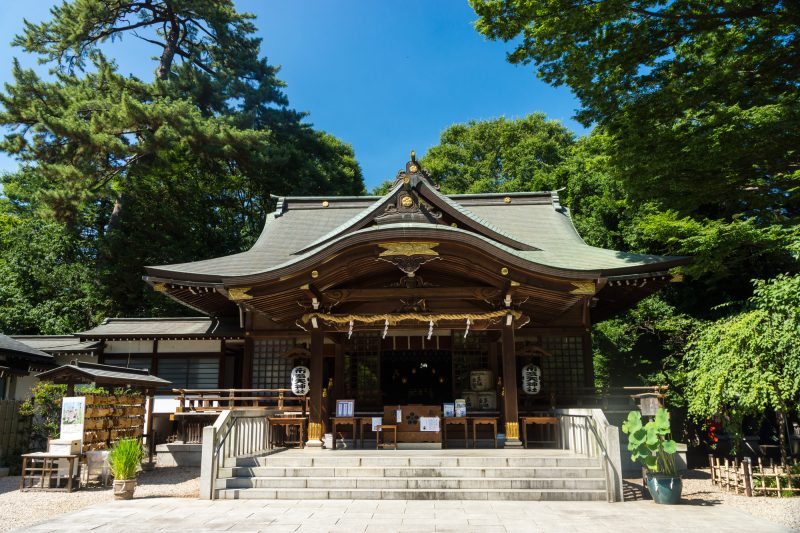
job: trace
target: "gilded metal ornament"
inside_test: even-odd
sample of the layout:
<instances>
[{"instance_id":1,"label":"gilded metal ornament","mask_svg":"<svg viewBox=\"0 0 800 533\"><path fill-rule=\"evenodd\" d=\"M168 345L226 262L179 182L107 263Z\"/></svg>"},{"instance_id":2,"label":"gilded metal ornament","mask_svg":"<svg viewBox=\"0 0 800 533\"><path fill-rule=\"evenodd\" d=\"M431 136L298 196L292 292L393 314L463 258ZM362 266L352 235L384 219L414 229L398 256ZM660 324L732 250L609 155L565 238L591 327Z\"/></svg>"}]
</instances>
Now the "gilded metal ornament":
<instances>
[{"instance_id":1,"label":"gilded metal ornament","mask_svg":"<svg viewBox=\"0 0 800 533\"><path fill-rule=\"evenodd\" d=\"M323 431L323 427L321 423L310 422L308 425L308 436L309 440L322 440Z\"/></svg>"},{"instance_id":2,"label":"gilded metal ornament","mask_svg":"<svg viewBox=\"0 0 800 533\"><path fill-rule=\"evenodd\" d=\"M570 291L570 294L581 295L591 295L595 293L595 281L574 281L570 283L576 288Z\"/></svg>"},{"instance_id":3,"label":"gilded metal ornament","mask_svg":"<svg viewBox=\"0 0 800 533\"><path fill-rule=\"evenodd\" d=\"M324 207L328 207L329 205L329 201L326 200L322 202L322 206Z\"/></svg>"},{"instance_id":4,"label":"gilded metal ornament","mask_svg":"<svg viewBox=\"0 0 800 533\"><path fill-rule=\"evenodd\" d=\"M440 244L436 242L384 242L377 245L385 250L379 254L379 257L394 256L412 256L416 255L437 256L440 254L432 249Z\"/></svg>"},{"instance_id":5,"label":"gilded metal ornament","mask_svg":"<svg viewBox=\"0 0 800 533\"><path fill-rule=\"evenodd\" d=\"M160 282L153 284L153 289L157 292L167 293L169 290L165 283Z\"/></svg>"},{"instance_id":6,"label":"gilded metal ornament","mask_svg":"<svg viewBox=\"0 0 800 533\"><path fill-rule=\"evenodd\" d=\"M508 422L505 424L506 430L506 439L519 439L519 424L515 422Z\"/></svg>"},{"instance_id":7,"label":"gilded metal ornament","mask_svg":"<svg viewBox=\"0 0 800 533\"><path fill-rule=\"evenodd\" d=\"M408 208L412 206L414 202L411 196L406 195L401 198L401 205L404 207Z\"/></svg>"},{"instance_id":8,"label":"gilded metal ornament","mask_svg":"<svg viewBox=\"0 0 800 533\"><path fill-rule=\"evenodd\" d=\"M312 278L317 279L319 275L319 272L316 270L312 270L310 274Z\"/></svg>"},{"instance_id":9,"label":"gilded metal ornament","mask_svg":"<svg viewBox=\"0 0 800 533\"><path fill-rule=\"evenodd\" d=\"M250 287L238 287L236 288L227 288L229 299L236 301L245 300L249 300L253 298L253 296L246 293L252 288Z\"/></svg>"},{"instance_id":10,"label":"gilded metal ornament","mask_svg":"<svg viewBox=\"0 0 800 533\"><path fill-rule=\"evenodd\" d=\"M507 196L503 198L503 202L507 204L511 203L511 197Z\"/></svg>"},{"instance_id":11,"label":"gilded metal ornament","mask_svg":"<svg viewBox=\"0 0 800 533\"><path fill-rule=\"evenodd\" d=\"M509 270L507 267L503 267L500 269L500 273L505 276L509 274Z\"/></svg>"}]
</instances>

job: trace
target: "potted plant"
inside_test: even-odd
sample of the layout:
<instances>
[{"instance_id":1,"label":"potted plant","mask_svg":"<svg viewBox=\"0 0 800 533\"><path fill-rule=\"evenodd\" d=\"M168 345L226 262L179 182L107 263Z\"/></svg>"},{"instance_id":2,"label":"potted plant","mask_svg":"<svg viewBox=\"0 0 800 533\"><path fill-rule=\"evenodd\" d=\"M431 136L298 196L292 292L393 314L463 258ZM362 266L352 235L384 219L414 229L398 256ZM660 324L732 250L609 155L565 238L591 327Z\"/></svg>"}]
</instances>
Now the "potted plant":
<instances>
[{"instance_id":1,"label":"potted plant","mask_svg":"<svg viewBox=\"0 0 800 533\"><path fill-rule=\"evenodd\" d=\"M647 469L646 483L651 496L656 503L667 504L679 504L682 488L682 481L678 474L675 459L677 448L676 442L670 438L671 432L669 414L664 408L659 408L653 420L643 424L640 411L631 411L622 426L622 431L629 436L628 447L633 461L638 461Z\"/></svg>"},{"instance_id":2,"label":"potted plant","mask_svg":"<svg viewBox=\"0 0 800 533\"><path fill-rule=\"evenodd\" d=\"M139 441L135 439L128 438L119 440L109 453L109 466L114 477L113 488L115 499L124 500L132 499L136 483L136 477L143 455L142 447Z\"/></svg>"}]
</instances>

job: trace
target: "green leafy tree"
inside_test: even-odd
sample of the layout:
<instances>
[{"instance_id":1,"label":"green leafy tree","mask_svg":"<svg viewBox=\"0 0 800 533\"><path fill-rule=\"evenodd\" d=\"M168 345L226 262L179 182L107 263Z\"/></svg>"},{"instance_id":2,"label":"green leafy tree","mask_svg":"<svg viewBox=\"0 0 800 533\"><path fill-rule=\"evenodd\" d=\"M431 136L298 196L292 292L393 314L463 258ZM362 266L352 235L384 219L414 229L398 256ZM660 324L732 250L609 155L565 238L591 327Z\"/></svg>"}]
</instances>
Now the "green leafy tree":
<instances>
[{"instance_id":1,"label":"green leafy tree","mask_svg":"<svg viewBox=\"0 0 800 533\"><path fill-rule=\"evenodd\" d=\"M303 122L304 115L290 109L277 71L261 54L261 40L256 38L252 15L237 12L231 1L201 2L194 0L73 0L52 8L50 20L36 24L28 22L13 42L25 52L35 54L51 69L46 77L15 62L12 80L0 94L0 123L7 128L0 149L20 160L19 170L1 178L7 200L0 210L32 227L56 225L75 253L61 257L66 263L46 263L57 254L45 255L36 268L53 274L68 263L76 276L62 278L75 294L90 294L74 285L81 268L100 283L87 300L75 299L76 310L58 327L42 326L48 332L69 332L74 323L96 318L98 310L113 315L175 314L189 311L147 291L140 278L144 264L188 261L241 251L255 240L275 194L362 194L365 186L351 147ZM143 39L158 52L151 81L120 73L109 54L112 41ZM14 324L37 324L37 316L13 302ZM42 295L25 292L29 287L21 286L9 302L37 301Z\"/></svg>"},{"instance_id":2,"label":"green leafy tree","mask_svg":"<svg viewBox=\"0 0 800 533\"><path fill-rule=\"evenodd\" d=\"M613 155L630 187L628 192L642 199L658 198L683 214L697 213L713 219L745 213L762 218L765 223L783 219L798 208L796 199L787 199L786 193L797 186L800 107L798 44L798 11L792 3L762 0L746 3L636 0L604 2L581 1L571 3L519 0L470 0L479 18L476 29L489 38L516 42L508 58L512 63L534 65L539 76L550 84L570 86L582 105L577 117L585 124L601 124L613 137Z\"/></svg>"},{"instance_id":3,"label":"green leafy tree","mask_svg":"<svg viewBox=\"0 0 800 533\"><path fill-rule=\"evenodd\" d=\"M420 162L444 193L467 193L554 190L563 185L564 176L559 174L559 169L574 142L574 135L559 122L547 119L543 113L535 113L516 120L501 118L484 121L471 121L466 124L457 124L449 127L441 134L440 143L428 151Z\"/></svg>"},{"instance_id":4,"label":"green leafy tree","mask_svg":"<svg viewBox=\"0 0 800 533\"><path fill-rule=\"evenodd\" d=\"M689 397L689 412L702 420L720 413L725 415L727 429L740 437L742 420L747 416L763 416L771 409L778 415L778 433L784 462L787 455L787 415L796 411L800 401L800 275L782 275L768 281L756 280L754 294L743 311L706 324L698 330L689 343L686 359Z\"/></svg>"},{"instance_id":5,"label":"green leafy tree","mask_svg":"<svg viewBox=\"0 0 800 533\"><path fill-rule=\"evenodd\" d=\"M63 398L66 394L67 386L44 382L39 382L33 388L31 398L22 403L20 407L20 414L32 416L31 448L35 450L44 450L47 446L48 439L57 439L60 434L61 403Z\"/></svg>"}]
</instances>

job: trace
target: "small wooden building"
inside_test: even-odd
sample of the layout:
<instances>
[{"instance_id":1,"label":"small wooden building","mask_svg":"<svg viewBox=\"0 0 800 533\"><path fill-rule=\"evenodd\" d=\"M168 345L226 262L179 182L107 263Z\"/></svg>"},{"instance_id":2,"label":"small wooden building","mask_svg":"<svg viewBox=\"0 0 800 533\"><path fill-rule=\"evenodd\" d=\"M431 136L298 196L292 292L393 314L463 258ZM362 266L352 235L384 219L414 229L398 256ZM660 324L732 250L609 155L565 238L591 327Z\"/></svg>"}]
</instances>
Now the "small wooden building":
<instances>
[{"instance_id":1,"label":"small wooden building","mask_svg":"<svg viewBox=\"0 0 800 533\"><path fill-rule=\"evenodd\" d=\"M669 269L687 263L687 258L633 254L588 246L581 238L555 192L443 195L413 157L384 196L344 197L281 197L255 245L244 253L189 263L147 267L146 280L153 288L218 322L234 322L243 340L234 364L226 364L225 340L217 347L219 384L227 382L246 388L288 388L290 369L301 364L310 368L310 437L313 442L330 429L329 414L334 399L354 399L356 412L383 413L385 407L409 404L437 405L472 396L471 408L498 414L509 445L519 445L519 416L527 412L575 404L592 384L591 325L618 313L675 280ZM523 368L532 376L530 364L537 366L540 383L523 387ZM483 371L483 382L478 387L470 378L475 371Z\"/></svg>"}]
</instances>

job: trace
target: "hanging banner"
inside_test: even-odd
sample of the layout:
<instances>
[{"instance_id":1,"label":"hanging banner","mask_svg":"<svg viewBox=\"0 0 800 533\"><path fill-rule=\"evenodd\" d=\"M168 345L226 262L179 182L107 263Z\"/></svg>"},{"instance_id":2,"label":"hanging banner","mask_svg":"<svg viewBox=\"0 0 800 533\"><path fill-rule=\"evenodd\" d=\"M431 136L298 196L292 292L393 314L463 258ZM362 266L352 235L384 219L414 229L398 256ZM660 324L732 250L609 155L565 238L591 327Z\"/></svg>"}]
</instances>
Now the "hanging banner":
<instances>
[{"instance_id":1,"label":"hanging banner","mask_svg":"<svg viewBox=\"0 0 800 533\"><path fill-rule=\"evenodd\" d=\"M79 397L66 397L62 398L61 428L59 440L79 440L83 443L85 405L86 398L81 396Z\"/></svg>"},{"instance_id":2,"label":"hanging banner","mask_svg":"<svg viewBox=\"0 0 800 533\"><path fill-rule=\"evenodd\" d=\"M539 366L532 364L528 364L522 368L522 388L525 393L529 395L533 395L538 394L541 390L541 377L542 373Z\"/></svg>"},{"instance_id":3,"label":"hanging banner","mask_svg":"<svg viewBox=\"0 0 800 533\"><path fill-rule=\"evenodd\" d=\"M310 370L304 366L299 366L292 369L291 374L291 389L293 393L298 396L304 396L308 394L310 390L309 382L310 380Z\"/></svg>"}]
</instances>

